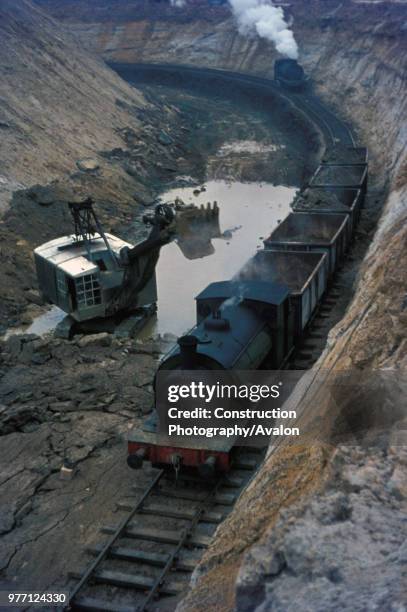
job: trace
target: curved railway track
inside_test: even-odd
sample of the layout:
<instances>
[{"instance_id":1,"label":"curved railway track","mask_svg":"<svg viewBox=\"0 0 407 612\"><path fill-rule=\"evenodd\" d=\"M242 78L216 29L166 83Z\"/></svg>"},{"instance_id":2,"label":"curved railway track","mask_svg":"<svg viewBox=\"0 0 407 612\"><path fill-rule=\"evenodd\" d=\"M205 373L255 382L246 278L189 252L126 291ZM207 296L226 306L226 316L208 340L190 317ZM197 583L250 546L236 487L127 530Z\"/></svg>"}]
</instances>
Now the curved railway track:
<instances>
[{"instance_id":1,"label":"curved railway track","mask_svg":"<svg viewBox=\"0 0 407 612\"><path fill-rule=\"evenodd\" d=\"M118 505L118 510L127 514L117 525L102 527L101 532L108 536L103 543L86 551L93 559L83 573L70 574L77 582L70 595L68 610L86 610L110 612L138 612L155 609L173 610L180 597L188 587L190 576L200 559L202 552L209 544L216 527L229 513L235 501L261 463L263 454L258 451L244 449L238 456L231 472L209 483L192 476L181 475L177 481L165 471L151 470L149 482L141 493L135 488L133 497ZM287 93L273 81L248 75L210 69L201 69L185 66L140 64L131 66L111 65L129 81L129 71L148 70L170 75L174 73L188 79L194 76L212 83L214 79L230 80L272 92L288 100L308 116L309 120L317 126L324 136L326 147L340 142L344 145L355 146L355 137L350 127L311 93ZM288 366L292 369L305 369L311 366L325 333L319 330L326 325L329 314L339 295L337 280L317 314L301 352L295 354Z\"/></svg>"},{"instance_id":2,"label":"curved railway track","mask_svg":"<svg viewBox=\"0 0 407 612\"><path fill-rule=\"evenodd\" d=\"M190 66L166 64L132 64L130 65L113 63L109 65L126 79L132 81L131 74L141 76L143 72L152 74L156 73L161 78L176 79L176 85L182 87L183 83L190 84L191 78L201 82L206 81L209 86L220 80L224 82L226 80L244 85L254 86L260 90L269 91L292 102L307 115L311 121L316 124L324 136L327 146L340 142L344 145L355 146L355 136L350 126L312 93L308 91L304 93L286 92L279 84L272 80L251 75L223 70L204 68L197 68Z\"/></svg>"}]
</instances>

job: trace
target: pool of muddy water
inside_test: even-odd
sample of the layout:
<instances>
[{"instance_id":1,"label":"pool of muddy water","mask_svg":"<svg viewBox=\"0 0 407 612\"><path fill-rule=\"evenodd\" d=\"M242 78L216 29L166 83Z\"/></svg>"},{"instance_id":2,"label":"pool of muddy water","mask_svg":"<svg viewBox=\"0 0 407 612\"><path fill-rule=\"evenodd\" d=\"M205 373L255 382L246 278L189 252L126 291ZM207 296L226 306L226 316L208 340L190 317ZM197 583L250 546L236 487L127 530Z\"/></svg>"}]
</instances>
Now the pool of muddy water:
<instances>
[{"instance_id":1,"label":"pool of muddy water","mask_svg":"<svg viewBox=\"0 0 407 612\"><path fill-rule=\"evenodd\" d=\"M162 248L156 271L158 291L158 307L157 318L149 323L143 331L142 336L170 333L179 336L195 324L195 297L210 283L231 278L254 253L258 249L263 247L262 241L290 211L290 204L295 194L295 188L262 183L244 183L213 180L205 183L205 191L194 196L194 187L173 189L161 195L162 202L172 202L177 196L187 203L202 204L217 201L220 211L219 218L222 237L211 239L215 251L208 256L191 260L185 257L175 241Z\"/></svg>"}]
</instances>

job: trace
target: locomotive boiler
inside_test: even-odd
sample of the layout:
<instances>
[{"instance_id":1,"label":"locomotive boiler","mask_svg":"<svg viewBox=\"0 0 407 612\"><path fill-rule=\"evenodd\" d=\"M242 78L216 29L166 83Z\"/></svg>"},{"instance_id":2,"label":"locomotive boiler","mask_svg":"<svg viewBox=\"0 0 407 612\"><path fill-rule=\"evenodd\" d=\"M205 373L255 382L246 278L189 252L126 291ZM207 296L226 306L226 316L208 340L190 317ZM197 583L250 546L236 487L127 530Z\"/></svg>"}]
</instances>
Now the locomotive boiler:
<instances>
[{"instance_id":1,"label":"locomotive boiler","mask_svg":"<svg viewBox=\"0 0 407 612\"><path fill-rule=\"evenodd\" d=\"M188 347L182 337L162 362L159 369L174 369L180 367L184 369L245 370L257 369L272 351L271 369L280 364L287 349L287 343L292 340L285 337L285 330L292 327L289 322L290 312L288 303L289 289L284 284L269 283L256 280L240 282L232 280L212 283L196 298L198 323L188 334Z\"/></svg>"}]
</instances>

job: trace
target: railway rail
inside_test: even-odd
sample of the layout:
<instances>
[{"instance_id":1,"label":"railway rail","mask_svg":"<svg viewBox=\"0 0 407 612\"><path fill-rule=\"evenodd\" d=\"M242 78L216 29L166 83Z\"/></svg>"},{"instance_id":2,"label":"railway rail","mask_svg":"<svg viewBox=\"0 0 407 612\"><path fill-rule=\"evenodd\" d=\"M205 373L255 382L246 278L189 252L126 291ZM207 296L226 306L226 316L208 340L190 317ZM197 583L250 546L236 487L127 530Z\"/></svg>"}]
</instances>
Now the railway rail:
<instances>
[{"instance_id":1,"label":"railway rail","mask_svg":"<svg viewBox=\"0 0 407 612\"><path fill-rule=\"evenodd\" d=\"M160 607L165 597L165 610L173 609L188 586L190 576L200 559L203 551L209 544L216 527L227 516L240 493L261 464L264 453L250 449L241 449L231 471L208 482L187 474L180 474L176 481L166 470L143 472L151 478L141 493L137 488L133 497L118 504L118 510L127 513L118 525L106 526L100 531L109 537L101 544L86 550L94 558L82 574L77 572L70 576L77 581L70 595L68 610L87 610L111 612L139 612ZM355 146L355 138L352 129L311 93L287 93L276 83L266 79L224 71L167 65L149 65L150 70L175 71L187 79L193 76L210 79L227 79L268 89L288 100L306 114L322 133L327 147L338 143ZM323 347L329 327L335 320L341 280L337 277L313 319L303 344L292 356L286 367L293 369L309 369ZM123 76L130 77L120 65L111 65ZM134 65L126 70L144 68L147 65Z\"/></svg>"},{"instance_id":2,"label":"railway rail","mask_svg":"<svg viewBox=\"0 0 407 612\"><path fill-rule=\"evenodd\" d=\"M72 573L70 577L78 581L71 593L67 610L80 610L112 612L140 612L151 609L163 598L172 598L175 607L178 596L185 591L192 571L199 561L202 553L209 544L213 533L219 523L227 516L240 493L260 465L263 455L262 450L242 449L236 458L231 472L206 483L194 475L182 474L177 479L164 470L155 470L150 474L151 479L141 496L137 497L137 488L134 497L118 504L118 510L128 513L117 525L102 527L101 532L110 536L103 543L86 551L95 558L83 573Z\"/></svg>"}]
</instances>

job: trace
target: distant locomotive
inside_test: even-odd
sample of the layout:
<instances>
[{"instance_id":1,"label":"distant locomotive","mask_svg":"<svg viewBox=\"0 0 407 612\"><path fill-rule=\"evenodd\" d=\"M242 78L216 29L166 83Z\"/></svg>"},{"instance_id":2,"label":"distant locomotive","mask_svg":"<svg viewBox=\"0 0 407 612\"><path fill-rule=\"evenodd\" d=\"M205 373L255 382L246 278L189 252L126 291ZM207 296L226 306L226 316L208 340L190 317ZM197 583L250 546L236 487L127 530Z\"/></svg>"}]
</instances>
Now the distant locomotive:
<instances>
[{"instance_id":1,"label":"distant locomotive","mask_svg":"<svg viewBox=\"0 0 407 612\"><path fill-rule=\"evenodd\" d=\"M212 283L197 296L197 325L181 338L162 360L158 370L254 370L266 365L268 369L281 369L293 350L301 340L335 272L340 265L349 246L365 197L367 177L367 149L345 148L335 149L328 160L317 169L308 187L297 196L292 213L264 241L264 250L257 252L231 280ZM230 467L235 439L176 442L155 430L150 419L141 427L131 432L128 439L128 466L139 469L145 459L158 466L178 465L195 468L204 475L216 471L227 471Z\"/></svg>"},{"instance_id":2,"label":"distant locomotive","mask_svg":"<svg viewBox=\"0 0 407 612\"><path fill-rule=\"evenodd\" d=\"M274 77L276 82L288 89L294 91L302 91L305 87L307 83L307 78L303 68L296 60L285 58L283 59L276 60L274 68Z\"/></svg>"}]
</instances>

